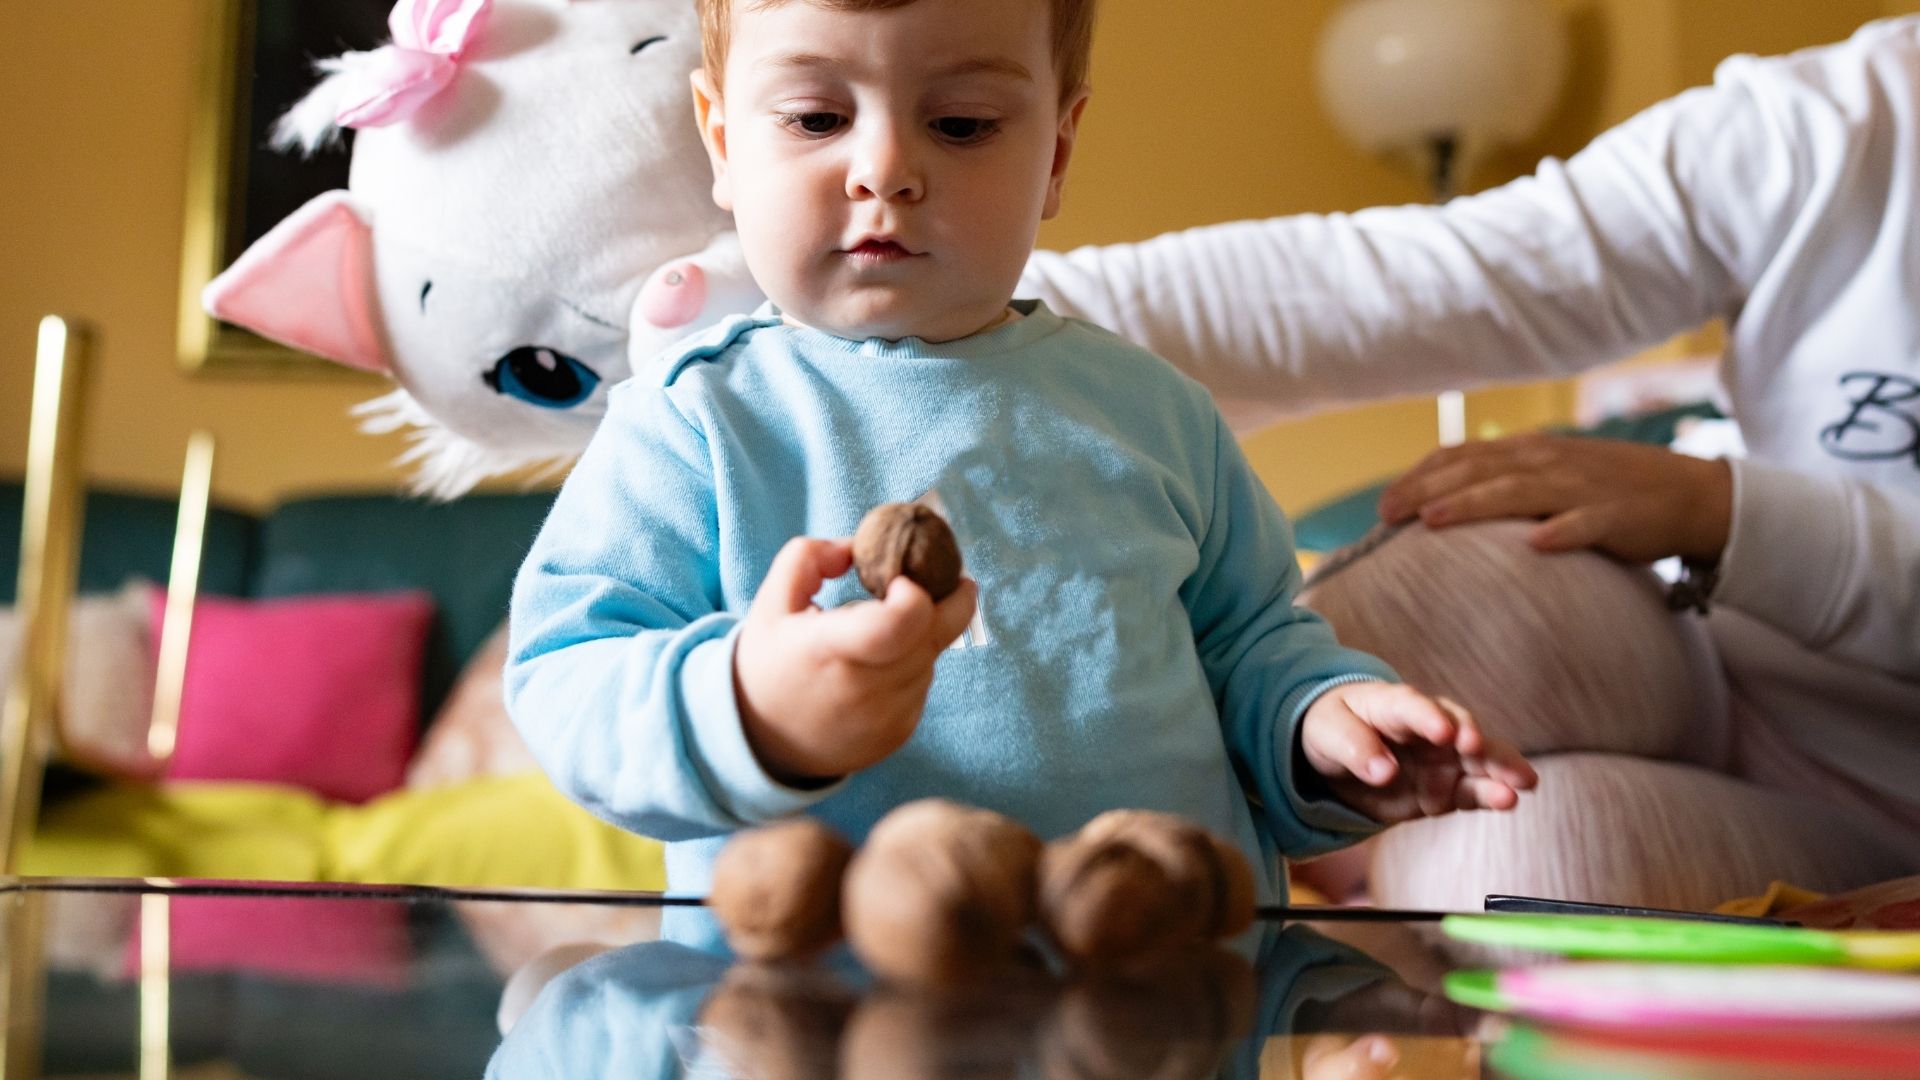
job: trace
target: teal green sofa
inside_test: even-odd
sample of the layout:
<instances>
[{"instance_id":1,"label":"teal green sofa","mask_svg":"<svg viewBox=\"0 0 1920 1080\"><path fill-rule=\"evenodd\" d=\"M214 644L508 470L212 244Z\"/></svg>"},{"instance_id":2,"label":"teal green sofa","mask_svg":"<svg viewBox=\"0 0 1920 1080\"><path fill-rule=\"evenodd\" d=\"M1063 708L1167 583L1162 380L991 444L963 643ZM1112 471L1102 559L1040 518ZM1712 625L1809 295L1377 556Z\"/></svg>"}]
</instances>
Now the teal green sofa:
<instances>
[{"instance_id":1,"label":"teal green sofa","mask_svg":"<svg viewBox=\"0 0 1920 1080\"><path fill-rule=\"evenodd\" d=\"M401 789L362 805L336 804L298 788L244 783L114 784L55 766L47 774L39 830L21 865L27 873L61 876L214 877L481 886L659 889L665 882L658 844L597 821L532 772ZM219 507L209 516L202 594L263 599L329 593L425 590L436 602L422 669L421 724L430 725L467 662L505 618L512 579L551 504L551 493L472 496L446 505L391 495L339 494L295 498L259 515ZM131 578L165 581L177 513L171 498L98 490L87 497L78 583L83 594L111 592ZM11 602L16 584L22 488L0 482L0 601Z\"/></svg>"},{"instance_id":2,"label":"teal green sofa","mask_svg":"<svg viewBox=\"0 0 1920 1080\"><path fill-rule=\"evenodd\" d=\"M551 493L471 496L445 505L395 495L325 494L292 499L261 515L215 507L210 516L201 586L206 594L261 598L326 593L424 589L433 595L438 613L429 640L423 684L423 716L431 716L467 659L504 618L512 577L552 502ZM79 573L81 593L111 591L135 576L163 583L167 577L177 509L172 498L101 489L88 494ZM0 603L12 604L16 586L23 488L17 481L0 483Z\"/></svg>"}]
</instances>

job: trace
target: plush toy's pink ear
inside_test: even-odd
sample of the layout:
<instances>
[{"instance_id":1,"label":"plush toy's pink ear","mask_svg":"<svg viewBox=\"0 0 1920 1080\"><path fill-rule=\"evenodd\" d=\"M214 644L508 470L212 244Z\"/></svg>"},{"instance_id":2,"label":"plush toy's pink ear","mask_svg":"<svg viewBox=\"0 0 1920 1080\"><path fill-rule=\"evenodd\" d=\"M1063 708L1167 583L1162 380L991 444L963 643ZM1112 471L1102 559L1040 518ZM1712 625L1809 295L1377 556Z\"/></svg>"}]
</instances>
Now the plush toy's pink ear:
<instances>
[{"instance_id":1,"label":"plush toy's pink ear","mask_svg":"<svg viewBox=\"0 0 1920 1080\"><path fill-rule=\"evenodd\" d=\"M213 316L289 346L352 367L388 374L392 366L380 334L373 274L372 231L344 191L334 191L315 198L260 239L203 291L203 306Z\"/></svg>"}]
</instances>

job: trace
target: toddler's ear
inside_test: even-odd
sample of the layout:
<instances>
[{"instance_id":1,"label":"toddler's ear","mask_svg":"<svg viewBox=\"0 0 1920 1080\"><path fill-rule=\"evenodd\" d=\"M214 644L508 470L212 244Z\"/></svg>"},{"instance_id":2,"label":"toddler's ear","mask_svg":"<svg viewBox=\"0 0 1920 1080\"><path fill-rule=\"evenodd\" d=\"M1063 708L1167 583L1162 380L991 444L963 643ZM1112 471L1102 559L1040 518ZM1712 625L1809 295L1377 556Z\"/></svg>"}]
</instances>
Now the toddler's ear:
<instances>
[{"instance_id":1,"label":"toddler's ear","mask_svg":"<svg viewBox=\"0 0 1920 1080\"><path fill-rule=\"evenodd\" d=\"M1043 208L1042 220L1051 220L1060 213L1065 176L1076 141L1079 123L1090 96L1090 88L1082 86L1062 109L1059 129L1056 136L1056 147L1046 199Z\"/></svg>"},{"instance_id":2,"label":"toddler's ear","mask_svg":"<svg viewBox=\"0 0 1920 1080\"><path fill-rule=\"evenodd\" d=\"M728 167L724 105L720 94L704 70L696 70L691 77L696 119L703 143L707 151L714 177L713 198L718 207L729 212L733 209Z\"/></svg>"}]
</instances>

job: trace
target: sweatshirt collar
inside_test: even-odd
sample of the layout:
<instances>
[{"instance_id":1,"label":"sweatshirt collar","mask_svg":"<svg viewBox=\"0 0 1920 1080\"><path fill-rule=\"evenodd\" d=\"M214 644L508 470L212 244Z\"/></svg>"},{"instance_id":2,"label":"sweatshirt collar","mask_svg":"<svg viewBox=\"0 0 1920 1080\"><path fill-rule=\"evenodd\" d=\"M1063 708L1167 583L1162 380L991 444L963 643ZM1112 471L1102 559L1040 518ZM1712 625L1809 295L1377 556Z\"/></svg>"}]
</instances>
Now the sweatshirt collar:
<instances>
[{"instance_id":1,"label":"sweatshirt collar","mask_svg":"<svg viewBox=\"0 0 1920 1080\"><path fill-rule=\"evenodd\" d=\"M814 329L785 323L777 306L768 300L753 315L755 322L791 335L805 346L847 354L890 359L980 359L1015 352L1059 329L1065 322L1040 300L1015 299L1010 305L1023 316L981 333L945 342L930 343L916 336L893 340L880 338L848 339Z\"/></svg>"}]
</instances>

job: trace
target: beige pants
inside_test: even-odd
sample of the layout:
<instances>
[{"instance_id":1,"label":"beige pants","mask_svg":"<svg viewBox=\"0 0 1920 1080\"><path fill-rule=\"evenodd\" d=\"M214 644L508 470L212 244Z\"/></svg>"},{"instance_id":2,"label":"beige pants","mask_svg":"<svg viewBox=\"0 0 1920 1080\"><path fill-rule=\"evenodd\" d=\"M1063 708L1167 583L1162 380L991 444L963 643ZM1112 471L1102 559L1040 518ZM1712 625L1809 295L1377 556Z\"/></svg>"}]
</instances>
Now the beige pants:
<instances>
[{"instance_id":1,"label":"beige pants","mask_svg":"<svg viewBox=\"0 0 1920 1080\"><path fill-rule=\"evenodd\" d=\"M1539 768L1540 784L1513 813L1472 813L1405 824L1388 831L1374 845L1369 868L1371 898L1380 905L1475 910L1490 892L1647 906L1705 910L1738 896L1759 894L1777 879L1829 894L1920 872L1920 806L1886 796L1807 755L1740 698L1738 686L1717 720L1727 730L1670 741L1685 748L1674 761L1605 751L1607 732L1557 730L1555 717L1541 717L1536 731L1499 733L1522 744Z\"/></svg>"}]
</instances>

